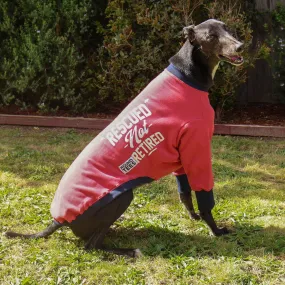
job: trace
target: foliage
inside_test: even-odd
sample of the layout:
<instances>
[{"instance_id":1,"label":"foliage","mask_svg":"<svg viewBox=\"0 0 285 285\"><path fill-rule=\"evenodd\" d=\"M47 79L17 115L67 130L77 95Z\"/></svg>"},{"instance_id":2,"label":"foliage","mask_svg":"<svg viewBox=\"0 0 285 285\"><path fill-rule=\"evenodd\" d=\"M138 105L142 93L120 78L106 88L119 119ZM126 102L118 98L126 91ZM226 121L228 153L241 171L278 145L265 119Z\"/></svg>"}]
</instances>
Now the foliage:
<instances>
[{"instance_id":1,"label":"foliage","mask_svg":"<svg viewBox=\"0 0 285 285\"><path fill-rule=\"evenodd\" d=\"M5 104L15 103L24 107L28 105L36 106L40 109L50 109L64 106L70 109L77 109L84 110L85 97L90 95L82 86L87 76L89 55L96 48L97 42L100 38L96 32L96 24L95 19L99 18L100 8L99 4L95 4L90 0L77 1L73 0L42 1L38 0L27 0L13 1L3 0L0 4L0 82L0 103Z\"/></svg>"},{"instance_id":2,"label":"foliage","mask_svg":"<svg viewBox=\"0 0 285 285\"><path fill-rule=\"evenodd\" d=\"M100 61L102 69L101 74L96 74L94 79L100 87L99 90L100 96L112 98L114 104L129 101L139 93L148 83L152 79L167 66L168 60L177 50L182 43L181 31L182 31L184 20L189 20L185 15L185 10L187 16L193 11L195 7L199 6L201 1L175 1L171 0L161 1L144 1L116 0L110 2L105 12L109 22L106 28L101 30L104 37L104 42L102 47L100 48L97 61ZM186 7L181 3L185 2Z\"/></svg>"},{"instance_id":3,"label":"foliage","mask_svg":"<svg viewBox=\"0 0 285 285\"><path fill-rule=\"evenodd\" d=\"M168 60L181 46L184 40L181 32L184 25L196 24L211 17L223 20L236 32L245 43L245 52L246 64L238 69L226 64L221 64L216 83L211 92L213 106L221 109L228 104L224 102L233 102L236 87L246 79L246 68L251 65L261 53L259 51L249 54L248 50L251 42L252 32L249 21L244 13L243 1L173 0L154 0L133 1L129 0L95 1L60 0L54 1L27 0L13 1L3 0L0 4L0 81L0 105L17 104L23 108L35 107L43 112L61 109L79 113L90 111L109 112L113 110L118 111L133 98L164 68L168 65ZM266 54L266 48L261 48Z\"/></svg>"},{"instance_id":4,"label":"foliage","mask_svg":"<svg viewBox=\"0 0 285 285\"><path fill-rule=\"evenodd\" d=\"M237 87L246 80L247 68L252 65L258 57L267 55L268 50L265 46L261 46L253 52L249 53L252 37L252 29L244 11L246 9L242 5L243 1L234 1L230 0L224 1L203 1L139 1L141 2L120 0L111 2L106 10L106 14L110 19L107 29L103 32L105 41L104 49L107 53L106 59L102 61L103 73L99 75L101 91L105 96L113 93L111 98L120 103L126 96L126 92L130 99L137 95L140 90L158 73L167 65L167 61L180 47L183 43L181 32L183 24L198 23L209 18L216 18L224 21L245 44L245 64L238 68L222 63L215 81L215 85L211 91L211 100L219 119L222 109L233 105Z\"/></svg>"},{"instance_id":5,"label":"foliage","mask_svg":"<svg viewBox=\"0 0 285 285\"><path fill-rule=\"evenodd\" d=\"M257 284L284 284L285 272L285 188L285 148L284 140L215 136L213 140L213 166L215 174L215 201L214 215L220 225L225 225L233 230L232 234L218 238L211 236L204 222L190 220L178 197L175 178L170 176L134 190L135 198L125 214L115 225L109 233L105 243L109 246L140 248L145 257L137 260L117 256L99 251L85 251L82 243L67 228L59 230L47 239L28 240L18 239L7 239L2 233L9 229L26 232L40 231L52 221L49 210L57 185L65 171L82 149L94 136L94 131L55 130L43 128L22 128L0 127L0 229L0 285L23 284L65 285L112 284L149 284L153 285L172 284Z\"/></svg>"},{"instance_id":6,"label":"foliage","mask_svg":"<svg viewBox=\"0 0 285 285\"><path fill-rule=\"evenodd\" d=\"M216 1L210 1L209 6L209 18L218 18L227 24L235 37L241 40L244 44L244 50L243 54L244 60L244 64L238 67L233 66L227 63L221 62L215 78L215 84L211 91L211 101L216 110L216 118L218 122L221 118L224 109L229 109L234 105L236 97L236 91L240 84L245 82L247 78L247 71L249 67L253 67L255 61L259 58L264 58L268 57L270 50L265 44L259 44L254 50L251 48L253 31L249 19L250 14L253 12L253 7L246 4L246 1L238 0L239 1L231 0L224 1L222 5L220 1L214 0Z\"/></svg>"},{"instance_id":7,"label":"foliage","mask_svg":"<svg viewBox=\"0 0 285 285\"><path fill-rule=\"evenodd\" d=\"M272 13L273 27L273 32L274 36L271 40L271 44L274 55L273 59L274 73L275 82L274 85L275 92L283 103L285 103L285 68L284 64L285 60L285 39L284 35L285 27L285 6L279 3L276 8Z\"/></svg>"}]
</instances>

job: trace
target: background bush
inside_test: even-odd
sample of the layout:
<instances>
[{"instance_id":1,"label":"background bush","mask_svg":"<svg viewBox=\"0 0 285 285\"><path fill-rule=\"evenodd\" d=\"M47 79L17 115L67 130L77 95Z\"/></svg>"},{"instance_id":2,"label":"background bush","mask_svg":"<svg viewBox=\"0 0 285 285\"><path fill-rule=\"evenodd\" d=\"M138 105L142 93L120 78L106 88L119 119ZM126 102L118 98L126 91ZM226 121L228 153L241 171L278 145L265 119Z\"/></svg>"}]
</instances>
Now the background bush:
<instances>
[{"instance_id":1,"label":"background bush","mask_svg":"<svg viewBox=\"0 0 285 285\"><path fill-rule=\"evenodd\" d=\"M271 33L271 47L274 52L274 56L272 59L272 66L274 66L274 77L275 83L274 87L274 92L278 97L282 103L285 103L285 64L284 66L285 58L285 39L284 35L285 25L285 5L278 4L275 10L271 13L272 19L272 26L273 33Z\"/></svg>"},{"instance_id":2,"label":"background bush","mask_svg":"<svg viewBox=\"0 0 285 285\"><path fill-rule=\"evenodd\" d=\"M258 51L248 52L253 33L247 16L243 11L248 8L243 1L163 0L114 0L110 1L86 0L59 0L55 1L25 0L12 1L2 0L0 6L0 104L5 105L16 104L22 108L32 108L46 112L64 110L75 113L98 112L117 112L141 91L148 83L152 79L168 65L168 60L182 45L184 40L181 34L183 26L203 21L211 17L220 19L227 23L245 44L246 50L245 54L246 62L242 67L236 68L226 64L221 64L215 85L211 92L212 103L217 110L218 117L223 108L232 105L236 87L246 79L246 68L254 62L258 56L267 52L266 47L260 47Z\"/></svg>"},{"instance_id":3,"label":"background bush","mask_svg":"<svg viewBox=\"0 0 285 285\"><path fill-rule=\"evenodd\" d=\"M38 0L1 0L0 5L0 90L1 97L0 103L8 105L13 103L23 107L33 106L44 111L49 111L59 108L67 108L74 111L87 111L86 102L89 96L97 96L89 91L84 82L88 79L88 68L90 56L102 42L102 37L96 32L97 22L101 20L105 1L98 1L84 0L80 1L72 0L43 1Z\"/></svg>"}]
</instances>

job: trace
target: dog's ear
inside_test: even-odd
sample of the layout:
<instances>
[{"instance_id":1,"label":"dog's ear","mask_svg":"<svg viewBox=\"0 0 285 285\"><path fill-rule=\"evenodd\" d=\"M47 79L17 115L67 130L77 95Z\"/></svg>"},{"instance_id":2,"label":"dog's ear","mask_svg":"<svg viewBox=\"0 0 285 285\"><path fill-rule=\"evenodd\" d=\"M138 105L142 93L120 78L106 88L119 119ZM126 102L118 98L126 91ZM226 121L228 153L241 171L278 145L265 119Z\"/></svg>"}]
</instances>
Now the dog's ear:
<instances>
[{"instance_id":1,"label":"dog's ear","mask_svg":"<svg viewBox=\"0 0 285 285\"><path fill-rule=\"evenodd\" d=\"M185 38L190 40L191 44L195 39L195 32L194 30L195 26L193 25L188 26L183 28L183 33Z\"/></svg>"}]
</instances>

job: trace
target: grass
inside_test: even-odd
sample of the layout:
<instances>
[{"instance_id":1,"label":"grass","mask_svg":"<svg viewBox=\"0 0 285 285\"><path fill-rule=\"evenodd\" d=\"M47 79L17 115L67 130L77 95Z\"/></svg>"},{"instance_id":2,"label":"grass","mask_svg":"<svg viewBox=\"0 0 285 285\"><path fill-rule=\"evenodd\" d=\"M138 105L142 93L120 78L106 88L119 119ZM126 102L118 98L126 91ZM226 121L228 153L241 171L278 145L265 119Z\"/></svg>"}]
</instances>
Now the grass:
<instances>
[{"instance_id":1,"label":"grass","mask_svg":"<svg viewBox=\"0 0 285 285\"><path fill-rule=\"evenodd\" d=\"M216 204L214 215L221 225L226 225L234 231L231 235L219 238L212 237L204 223L191 221L179 201L174 178L170 176L135 190L135 199L123 218L115 224L106 241L109 245L125 247L139 247L145 256L140 259L134 260L99 251L85 252L82 244L68 229L58 231L48 239L31 240L7 239L1 234L0 239L0 284L152 284L285 284L285 140L227 137L215 137L213 143L213 161L216 180L215 192ZM52 129L0 127L0 223L1 233L9 229L28 232L41 230L51 222L49 207L60 178L77 155L97 133L89 131L59 130Z\"/></svg>"}]
</instances>

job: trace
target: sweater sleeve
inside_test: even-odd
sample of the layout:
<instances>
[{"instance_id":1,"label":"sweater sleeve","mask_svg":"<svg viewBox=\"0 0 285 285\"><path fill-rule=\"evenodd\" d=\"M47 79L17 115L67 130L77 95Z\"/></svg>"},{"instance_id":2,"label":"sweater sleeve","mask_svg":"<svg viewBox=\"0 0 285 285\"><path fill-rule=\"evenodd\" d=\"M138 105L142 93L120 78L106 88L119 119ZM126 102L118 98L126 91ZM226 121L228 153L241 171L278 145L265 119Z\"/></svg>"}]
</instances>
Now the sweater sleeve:
<instances>
[{"instance_id":1,"label":"sweater sleeve","mask_svg":"<svg viewBox=\"0 0 285 285\"><path fill-rule=\"evenodd\" d=\"M191 189L195 191L199 191L204 190L209 191L213 188L214 184L213 177L211 155L212 157L211 148L212 129L204 120L198 120L193 122L185 124L180 131L178 149L182 166L188 178Z\"/></svg>"}]
</instances>

